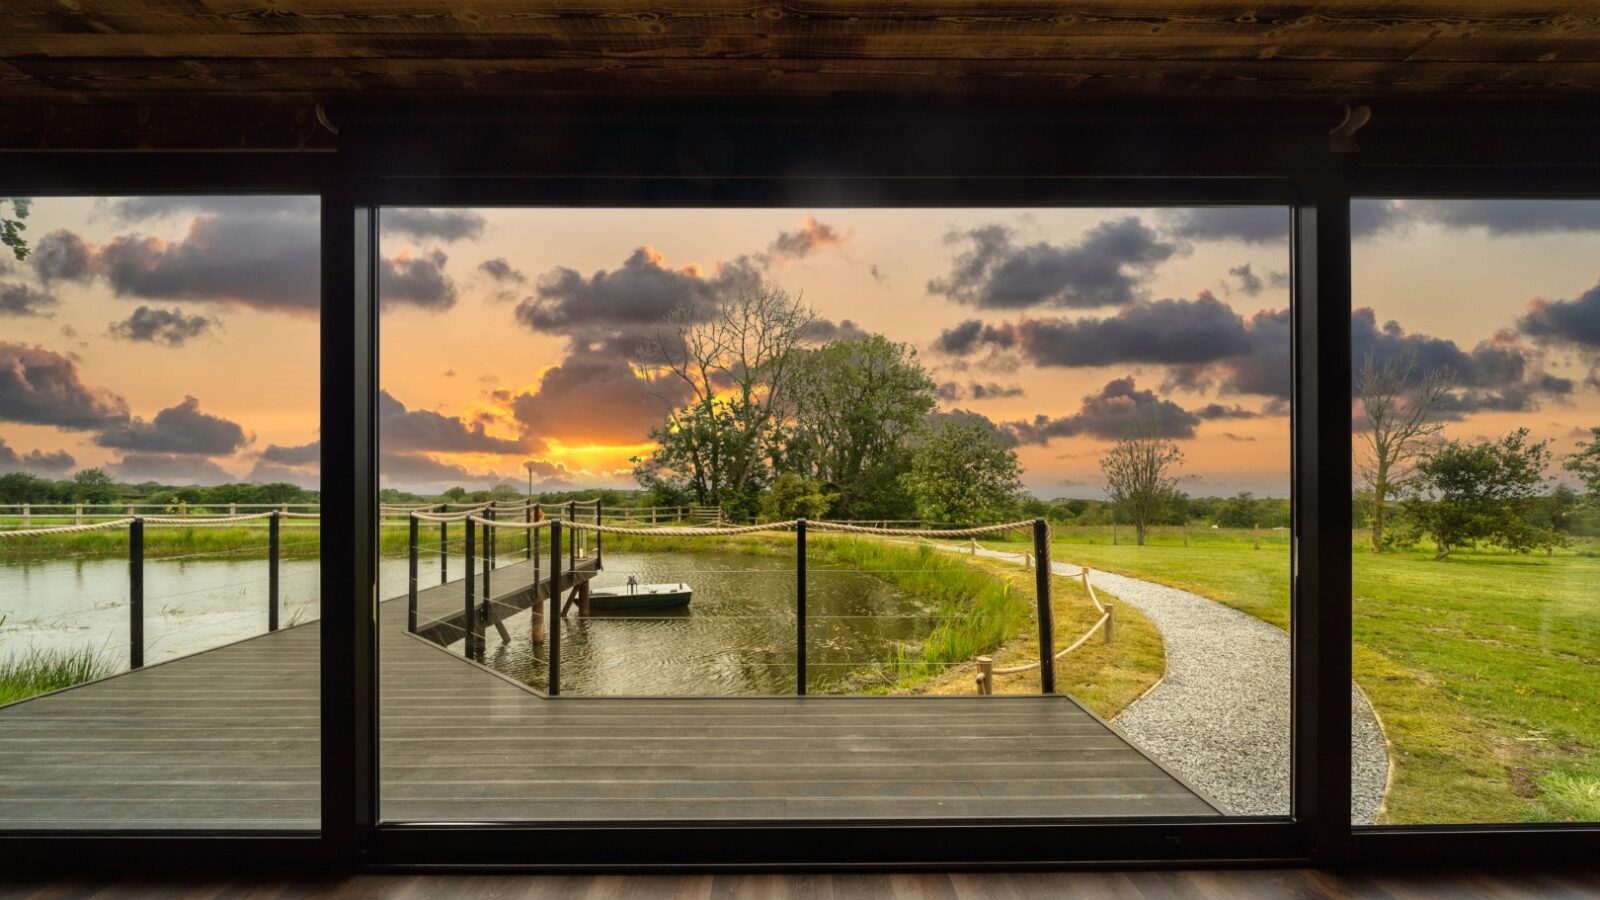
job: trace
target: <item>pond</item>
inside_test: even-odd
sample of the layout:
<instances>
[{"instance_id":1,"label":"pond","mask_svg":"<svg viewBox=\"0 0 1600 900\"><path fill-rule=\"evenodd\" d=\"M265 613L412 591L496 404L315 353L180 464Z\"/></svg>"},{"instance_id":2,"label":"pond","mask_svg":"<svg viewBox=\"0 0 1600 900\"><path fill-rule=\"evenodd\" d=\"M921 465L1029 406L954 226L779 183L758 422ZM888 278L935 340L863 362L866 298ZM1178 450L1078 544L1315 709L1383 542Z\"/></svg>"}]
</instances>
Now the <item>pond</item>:
<instances>
[{"instance_id":1,"label":"pond","mask_svg":"<svg viewBox=\"0 0 1600 900\"><path fill-rule=\"evenodd\" d=\"M594 586L620 586L632 575L641 583L686 581L695 591L686 610L600 614L584 620L574 611L564 619L562 650L563 693L574 695L739 695L792 694L795 690L795 579L792 559L725 552L609 553ZM129 618L127 561L119 557L0 563L0 660L38 651L72 651L93 647L116 672L127 668ZM883 683L879 673L900 647L913 649L937 622L931 609L876 575L812 565L808 582L808 690L815 693L864 690ZM266 560L149 560L145 562L146 664L153 664L263 634L267 624ZM506 623L516 639L502 646L491 629L486 664L541 691L548 687L544 647L529 643L526 612ZM317 561L285 560L281 571L282 625L314 621L320 614ZM380 564L380 593L390 596L403 593L407 571L406 559L385 558ZM424 586L437 581L437 570L423 569ZM456 556L450 570L459 574L462 561Z\"/></svg>"}]
</instances>

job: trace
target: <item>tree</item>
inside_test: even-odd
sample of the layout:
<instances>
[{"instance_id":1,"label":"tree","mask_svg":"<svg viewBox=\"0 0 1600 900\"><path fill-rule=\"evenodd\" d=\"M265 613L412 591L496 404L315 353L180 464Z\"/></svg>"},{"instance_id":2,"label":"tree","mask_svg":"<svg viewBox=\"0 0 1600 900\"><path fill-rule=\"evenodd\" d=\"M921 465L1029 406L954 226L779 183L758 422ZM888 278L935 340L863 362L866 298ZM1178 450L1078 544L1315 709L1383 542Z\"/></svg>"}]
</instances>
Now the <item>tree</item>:
<instances>
[{"instance_id":1,"label":"tree","mask_svg":"<svg viewBox=\"0 0 1600 900\"><path fill-rule=\"evenodd\" d=\"M762 500L762 515L769 520L785 520L797 518L820 518L826 514L835 497L825 492L820 484L794 473L786 473L778 476Z\"/></svg>"},{"instance_id":2,"label":"tree","mask_svg":"<svg viewBox=\"0 0 1600 900\"><path fill-rule=\"evenodd\" d=\"M1259 517L1256 502L1251 492L1241 492L1224 501L1218 510L1215 518L1216 524L1230 528L1251 528L1259 524Z\"/></svg>"},{"instance_id":3,"label":"tree","mask_svg":"<svg viewBox=\"0 0 1600 900\"><path fill-rule=\"evenodd\" d=\"M102 469L96 467L81 470L73 476L74 490L75 497L81 502L96 504L109 503L117 498L118 492L116 484Z\"/></svg>"},{"instance_id":4,"label":"tree","mask_svg":"<svg viewBox=\"0 0 1600 900\"><path fill-rule=\"evenodd\" d=\"M20 233L27 228L23 222L30 214L32 200L24 198L0 198L0 245L10 249L17 261L25 261L30 252L26 240ZM4 205L9 202L12 208L12 215L8 216L4 213Z\"/></svg>"},{"instance_id":5,"label":"tree","mask_svg":"<svg viewBox=\"0 0 1600 900\"><path fill-rule=\"evenodd\" d=\"M914 502L919 517L932 522L969 524L995 521L1013 509L1021 490L1020 465L1011 443L984 417L968 414L940 415L929 425L925 436L913 446L910 469L900 478Z\"/></svg>"},{"instance_id":6,"label":"tree","mask_svg":"<svg viewBox=\"0 0 1600 900\"><path fill-rule=\"evenodd\" d=\"M1528 442L1529 429L1521 428L1494 442L1448 441L1417 464L1413 492L1402 505L1402 512L1421 534L1431 538L1437 547L1435 559L1445 559L1454 549L1484 540L1521 553L1546 544L1552 537L1533 523L1530 516L1539 499L1550 457L1547 442Z\"/></svg>"},{"instance_id":7,"label":"tree","mask_svg":"<svg viewBox=\"0 0 1600 900\"><path fill-rule=\"evenodd\" d=\"M1591 441L1579 442L1575 451L1567 456L1563 466L1567 470L1577 475L1583 483L1591 501L1600 502L1600 426L1591 429Z\"/></svg>"},{"instance_id":8,"label":"tree","mask_svg":"<svg viewBox=\"0 0 1600 900\"><path fill-rule=\"evenodd\" d=\"M1144 545L1149 529L1175 497L1177 479L1168 473L1182 464L1182 452L1171 440L1157 435L1153 427L1145 424L1135 435L1118 441L1099 464L1107 482L1107 495L1120 514L1134 525L1137 545Z\"/></svg>"},{"instance_id":9,"label":"tree","mask_svg":"<svg viewBox=\"0 0 1600 900\"><path fill-rule=\"evenodd\" d=\"M846 517L887 517L904 496L897 479L911 463L904 449L908 439L937 406L936 385L916 359L916 351L907 344L892 342L878 334L846 341L837 341L797 356L788 425L781 447L780 467L837 490L836 514Z\"/></svg>"},{"instance_id":10,"label":"tree","mask_svg":"<svg viewBox=\"0 0 1600 900\"><path fill-rule=\"evenodd\" d=\"M716 306L707 317L697 307L682 307L670 313L663 329L641 346L642 357L656 369L646 377L660 397L688 395L690 401L669 412L665 423L650 434L659 448L649 459L636 462L636 477L647 490L658 481L686 486L701 504L726 505L751 514L774 455L779 411L788 407L794 374L794 360L817 318L813 309L781 289L765 286L744 290Z\"/></svg>"},{"instance_id":11,"label":"tree","mask_svg":"<svg viewBox=\"0 0 1600 900\"><path fill-rule=\"evenodd\" d=\"M1367 420L1367 428L1360 432L1367 456L1358 466L1360 476L1371 493L1372 506L1369 516L1372 552L1384 551L1388 501L1407 488L1415 474L1415 464L1425 451L1429 440L1443 429L1443 423L1430 419L1431 412L1448 391L1450 378L1446 370L1430 370L1416 377L1416 355L1411 352L1380 362L1369 351L1357 376L1356 391Z\"/></svg>"}]
</instances>

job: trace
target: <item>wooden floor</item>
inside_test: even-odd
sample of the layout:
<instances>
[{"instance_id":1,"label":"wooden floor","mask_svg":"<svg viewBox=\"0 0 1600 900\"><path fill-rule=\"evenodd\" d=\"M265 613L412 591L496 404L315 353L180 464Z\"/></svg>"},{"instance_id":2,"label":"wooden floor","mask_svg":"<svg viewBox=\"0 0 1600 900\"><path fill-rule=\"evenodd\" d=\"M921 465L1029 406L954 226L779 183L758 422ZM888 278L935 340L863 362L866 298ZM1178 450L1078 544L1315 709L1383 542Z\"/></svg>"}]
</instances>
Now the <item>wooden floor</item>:
<instances>
[{"instance_id":1,"label":"wooden floor","mask_svg":"<svg viewBox=\"0 0 1600 900\"><path fill-rule=\"evenodd\" d=\"M405 632L404 599L380 605L382 817L391 820L698 820L1037 816L1214 816L1219 811L1066 697L547 699ZM318 828L318 625L312 623L0 709L0 828Z\"/></svg>"},{"instance_id":2,"label":"wooden floor","mask_svg":"<svg viewBox=\"0 0 1600 900\"><path fill-rule=\"evenodd\" d=\"M319 879L212 878L201 880L113 880L86 878L0 882L0 896L22 900L91 896L101 900L179 896L192 900L250 897L323 897L339 900L398 897L455 898L676 898L680 900L770 900L776 898L860 900L1021 900L1078 897L1172 900L1179 898L1255 898L1431 900L1600 897L1600 876L1593 867L1568 869L1320 871L1309 869L1184 870L991 873L716 874L675 876L627 875L540 876L499 874L392 875L379 874Z\"/></svg>"}]
</instances>

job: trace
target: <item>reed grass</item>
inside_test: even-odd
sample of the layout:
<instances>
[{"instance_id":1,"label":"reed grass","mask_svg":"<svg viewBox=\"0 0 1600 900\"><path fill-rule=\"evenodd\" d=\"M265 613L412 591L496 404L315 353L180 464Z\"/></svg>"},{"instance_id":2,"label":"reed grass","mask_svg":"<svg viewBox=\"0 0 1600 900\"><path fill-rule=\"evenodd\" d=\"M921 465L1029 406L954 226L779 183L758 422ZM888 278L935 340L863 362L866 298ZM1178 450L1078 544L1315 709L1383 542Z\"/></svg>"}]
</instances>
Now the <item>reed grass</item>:
<instances>
[{"instance_id":1,"label":"reed grass","mask_svg":"<svg viewBox=\"0 0 1600 900\"><path fill-rule=\"evenodd\" d=\"M52 651L33 648L20 655L0 660L0 706L40 694L69 687L106 676L112 671L112 664L103 654L90 647L67 651Z\"/></svg>"}]
</instances>

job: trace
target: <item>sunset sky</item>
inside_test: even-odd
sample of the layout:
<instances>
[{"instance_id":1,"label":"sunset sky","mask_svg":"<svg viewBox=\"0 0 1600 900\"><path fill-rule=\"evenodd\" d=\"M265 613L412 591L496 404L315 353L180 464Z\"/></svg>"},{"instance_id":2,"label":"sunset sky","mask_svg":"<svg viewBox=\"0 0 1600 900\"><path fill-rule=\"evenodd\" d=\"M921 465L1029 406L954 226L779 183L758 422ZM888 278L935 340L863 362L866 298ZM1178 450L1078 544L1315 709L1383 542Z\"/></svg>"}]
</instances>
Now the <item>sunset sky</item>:
<instances>
[{"instance_id":1,"label":"sunset sky","mask_svg":"<svg viewBox=\"0 0 1600 900\"><path fill-rule=\"evenodd\" d=\"M673 306L703 307L746 287L770 283L802 296L828 324L817 339L873 331L912 345L941 388L941 406L983 414L1017 441L1027 486L1039 496L1099 496L1098 456L1133 420L1153 421L1182 445L1190 494L1288 493L1287 211L1268 209L1126 210L653 210L385 210L381 276L383 474L386 485L425 490L526 480L523 461L534 461L538 487L633 486L628 457L645 453L662 405L632 377L638 344ZM126 481L289 480L316 486L318 377L316 200L307 198L40 199L27 226L36 253L24 264L0 259L0 468L60 477L85 466L104 466ZM1492 436L1523 424L1565 454L1583 429L1600 424L1600 203L1362 201L1355 209L1356 355L1415 352L1424 366L1448 366L1459 384L1449 408L1452 436Z\"/></svg>"}]
</instances>

